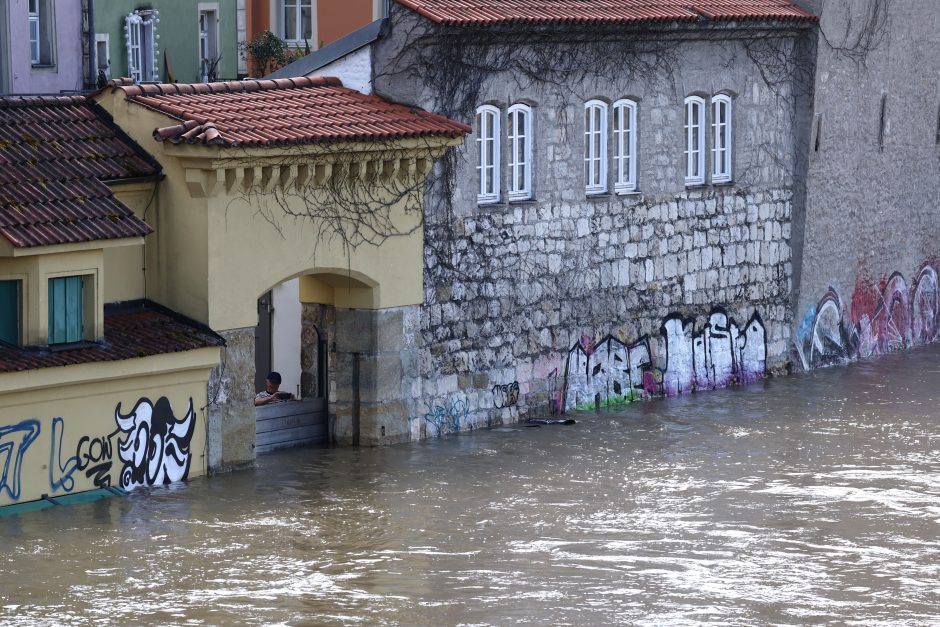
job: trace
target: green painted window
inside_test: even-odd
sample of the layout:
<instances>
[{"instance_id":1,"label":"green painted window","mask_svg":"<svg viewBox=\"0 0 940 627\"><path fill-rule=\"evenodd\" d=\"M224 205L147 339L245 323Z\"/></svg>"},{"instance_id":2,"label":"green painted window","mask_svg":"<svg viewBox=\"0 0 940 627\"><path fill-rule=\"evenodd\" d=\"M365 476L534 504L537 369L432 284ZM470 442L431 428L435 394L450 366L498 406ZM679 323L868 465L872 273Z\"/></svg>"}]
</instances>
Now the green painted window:
<instances>
[{"instance_id":1,"label":"green painted window","mask_svg":"<svg viewBox=\"0 0 940 627\"><path fill-rule=\"evenodd\" d=\"M0 282L0 341L12 344L18 344L19 316L19 282L14 280L4 280Z\"/></svg>"},{"instance_id":2,"label":"green painted window","mask_svg":"<svg viewBox=\"0 0 940 627\"><path fill-rule=\"evenodd\" d=\"M53 344L75 342L82 340L83 330L83 278L78 276L49 279L48 283L49 289L49 320L48 343Z\"/></svg>"}]
</instances>

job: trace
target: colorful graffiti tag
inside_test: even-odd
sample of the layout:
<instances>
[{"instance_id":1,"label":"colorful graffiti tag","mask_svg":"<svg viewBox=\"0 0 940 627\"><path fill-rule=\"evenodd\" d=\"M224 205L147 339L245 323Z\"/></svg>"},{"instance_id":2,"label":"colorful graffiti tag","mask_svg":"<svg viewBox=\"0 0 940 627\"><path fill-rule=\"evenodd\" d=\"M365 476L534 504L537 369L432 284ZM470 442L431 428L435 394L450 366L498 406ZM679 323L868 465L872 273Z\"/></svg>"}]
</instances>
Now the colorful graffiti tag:
<instances>
[{"instance_id":1,"label":"colorful graffiti tag","mask_svg":"<svg viewBox=\"0 0 940 627\"><path fill-rule=\"evenodd\" d=\"M596 344L585 336L570 349L566 362L563 409L568 410L603 399L654 395L658 394L673 395L704 389L713 389L757 379L766 373L766 331L760 315L755 311L742 329L722 308L714 308L703 325L696 331L696 321L676 313L664 318L660 331L658 355L665 355L660 368L655 364L649 335L632 342L624 342L609 335Z\"/></svg>"},{"instance_id":2,"label":"colorful graffiti tag","mask_svg":"<svg viewBox=\"0 0 940 627\"><path fill-rule=\"evenodd\" d=\"M857 280L850 302L846 305L834 288L830 288L817 304L808 308L797 330L794 341L794 348L805 370L882 354L932 342L937 339L940 326L940 294L938 290L938 262L928 262L922 266L913 284L909 287L899 271L883 278L877 286L869 279L861 277Z\"/></svg>"},{"instance_id":3,"label":"colorful graffiti tag","mask_svg":"<svg viewBox=\"0 0 940 627\"><path fill-rule=\"evenodd\" d=\"M155 403L146 398L140 398L130 414L122 415L120 402L116 407L114 417L118 428L105 435L81 435L72 455L64 454L66 435L66 421L58 415L51 420L51 441L48 454L49 494L70 493L79 487L77 481L83 472L92 485L84 485L82 489L111 487L113 466L118 462L121 487L128 490L143 486L160 485L187 479L192 461L191 443L196 424L193 400L189 399L188 409L182 421L175 419L169 400L161 396ZM42 431L41 422L35 418L12 425L0 426L0 495L4 494L14 503L23 497L22 488L24 460Z\"/></svg>"}]
</instances>

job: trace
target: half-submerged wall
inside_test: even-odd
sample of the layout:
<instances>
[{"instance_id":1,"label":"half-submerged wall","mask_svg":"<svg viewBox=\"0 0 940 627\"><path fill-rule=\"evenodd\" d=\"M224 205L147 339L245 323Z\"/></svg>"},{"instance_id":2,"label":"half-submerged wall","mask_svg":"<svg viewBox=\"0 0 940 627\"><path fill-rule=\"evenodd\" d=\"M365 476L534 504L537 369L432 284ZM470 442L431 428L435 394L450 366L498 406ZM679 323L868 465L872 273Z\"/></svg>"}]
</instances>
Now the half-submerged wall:
<instances>
[{"instance_id":1,"label":"half-submerged wall","mask_svg":"<svg viewBox=\"0 0 940 627\"><path fill-rule=\"evenodd\" d=\"M468 44L461 59L458 32L445 35L393 4L391 35L377 44L376 91L471 123L479 105L494 106L501 121L501 188L495 202L479 203L478 142L470 139L436 173L452 185L435 189L426 202L424 304L421 318L423 387L412 419L422 436L514 421L526 415L713 388L755 379L787 367L791 322L791 236L798 119L807 115L800 97L809 86L796 80L806 30L729 31L700 37L691 31L622 39L577 33L578 43L551 40L541 47L477 32L468 42L491 42L496 51L487 56ZM585 193L585 102L597 99L607 104L608 160L613 164L613 103L628 98L637 104L637 187L628 193L616 193L612 165L604 193ZM710 105L721 94L733 102L734 165L731 181L686 185L684 98L697 95ZM508 109L516 103L530 107L532 116L532 198L508 201ZM476 75L461 64L491 66L474 98L451 98L445 84ZM592 57L591 71L564 72L550 61ZM435 42L448 42L447 65L433 66ZM786 68L770 67L770 58L794 59ZM606 59L631 59L630 63L607 64ZM713 142L709 112L707 150Z\"/></svg>"},{"instance_id":2,"label":"half-submerged wall","mask_svg":"<svg viewBox=\"0 0 940 627\"><path fill-rule=\"evenodd\" d=\"M929 0L890 4L871 0L853 3L822 2L815 86L815 108L808 152L806 215L799 215L795 255L800 259L793 345L794 361L811 368L880 354L934 341L940 327L938 280L940 249L940 125L937 75L940 64L940 34L934 21L922 19L936 12L936 5Z\"/></svg>"}]
</instances>

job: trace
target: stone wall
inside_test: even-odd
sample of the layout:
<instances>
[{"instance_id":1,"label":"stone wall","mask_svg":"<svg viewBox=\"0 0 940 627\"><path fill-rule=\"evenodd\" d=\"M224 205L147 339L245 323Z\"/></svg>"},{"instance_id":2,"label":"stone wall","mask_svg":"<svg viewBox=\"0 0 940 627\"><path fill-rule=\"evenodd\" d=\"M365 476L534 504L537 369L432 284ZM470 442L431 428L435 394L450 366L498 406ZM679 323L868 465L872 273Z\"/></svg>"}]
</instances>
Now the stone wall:
<instances>
[{"instance_id":1,"label":"stone wall","mask_svg":"<svg viewBox=\"0 0 940 627\"><path fill-rule=\"evenodd\" d=\"M451 191L436 186L427 196L425 236L425 302L421 312L421 395L409 419L425 422L421 436L516 421L526 416L602 403L628 402L640 397L712 388L750 380L787 367L790 340L792 283L791 237L798 120L803 113L791 71L766 81L776 70L763 65L740 32L726 35L667 34L669 51L648 60L659 74L635 76L584 75L572 84L560 85L510 71L492 73L482 85L475 105L493 104L504 114L511 104L524 101L534 112L533 199L506 203L507 141L503 130L501 203L477 205L476 140L471 134L450 163L438 167L438 182L453 174ZM626 96L638 102L638 194L586 196L583 175L584 101L597 98L610 102ZM694 94L708 98L721 93L734 97L734 182L689 188L684 185L684 97ZM375 54L376 93L473 122L473 112L446 110L447 97L435 92L432 80L405 80L402 58L418 58L407 39L434 29L400 7L393 6L391 35ZM762 44L779 53L799 57L805 31L762 31ZM568 55L565 43L556 43L553 54ZM390 68L378 65L397 54L399 59Z\"/></svg>"},{"instance_id":2,"label":"stone wall","mask_svg":"<svg viewBox=\"0 0 940 627\"><path fill-rule=\"evenodd\" d=\"M255 340L253 327L217 332L224 338L226 343L221 352L220 365L211 372L208 385L209 412L208 419L208 444L209 458L208 465L210 472L224 471L251 463L255 458L255 413L254 408Z\"/></svg>"},{"instance_id":3,"label":"stone wall","mask_svg":"<svg viewBox=\"0 0 940 627\"><path fill-rule=\"evenodd\" d=\"M937 275L940 269L940 124L937 78L940 67L940 31L936 17L936 4L930 0L909 0L887 3L864 0L852 3L816 0L821 15L815 81L815 107L811 136L807 142L806 209L795 216L795 256L800 260L793 337L794 361L808 368L867 357L936 340L940 322Z\"/></svg>"}]
</instances>

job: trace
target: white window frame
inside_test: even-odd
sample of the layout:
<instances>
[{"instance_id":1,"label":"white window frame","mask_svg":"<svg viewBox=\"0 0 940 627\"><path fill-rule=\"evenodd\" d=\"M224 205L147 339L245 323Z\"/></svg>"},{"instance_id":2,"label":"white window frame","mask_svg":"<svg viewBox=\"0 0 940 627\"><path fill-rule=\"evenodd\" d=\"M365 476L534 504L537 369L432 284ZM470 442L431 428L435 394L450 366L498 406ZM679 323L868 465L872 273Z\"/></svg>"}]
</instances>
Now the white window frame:
<instances>
[{"instance_id":1,"label":"white window frame","mask_svg":"<svg viewBox=\"0 0 940 627\"><path fill-rule=\"evenodd\" d=\"M712 98L712 147L711 152L712 162L711 183L726 183L732 181L732 162L733 150L732 117L733 105L731 97L725 94L718 94ZM722 123L721 109L725 109Z\"/></svg>"},{"instance_id":2,"label":"white window frame","mask_svg":"<svg viewBox=\"0 0 940 627\"><path fill-rule=\"evenodd\" d=\"M199 74L201 82L208 82L208 72L209 64L219 56L219 3L198 3L197 7L198 15L197 27L198 31L198 46ZM204 18L206 23L206 31L202 26Z\"/></svg>"},{"instance_id":3,"label":"white window frame","mask_svg":"<svg viewBox=\"0 0 940 627\"><path fill-rule=\"evenodd\" d=\"M613 106L613 129L615 178L614 187L616 193L629 193L637 190L637 102L630 99L622 99L615 102ZM623 123L624 119L628 122L625 129Z\"/></svg>"},{"instance_id":4,"label":"white window frame","mask_svg":"<svg viewBox=\"0 0 940 627\"><path fill-rule=\"evenodd\" d=\"M125 19L125 40L127 52L128 74L137 83L144 81L159 81L158 59L159 59L157 24L159 24L159 11L155 9L140 9L129 13Z\"/></svg>"},{"instance_id":5,"label":"white window frame","mask_svg":"<svg viewBox=\"0 0 940 627\"><path fill-rule=\"evenodd\" d=\"M589 195L605 193L607 189L607 129L608 107L606 102L596 99L585 102L584 157L584 172L585 192Z\"/></svg>"},{"instance_id":6,"label":"white window frame","mask_svg":"<svg viewBox=\"0 0 940 627\"><path fill-rule=\"evenodd\" d=\"M315 0L279 0L280 18L281 29L284 40L292 44L301 44L306 41L310 41L310 46L313 51L318 48L316 24L316 12L317 8ZM305 7L309 9L310 21L310 40L303 38L302 9ZM294 33L287 33L287 14L288 10L292 10L295 16L294 23Z\"/></svg>"},{"instance_id":7,"label":"white window frame","mask_svg":"<svg viewBox=\"0 0 940 627\"><path fill-rule=\"evenodd\" d=\"M684 154L686 163L685 178L685 186L705 185L705 100L698 96L690 96L685 99L684 125L685 133L685 149Z\"/></svg>"},{"instance_id":8,"label":"white window frame","mask_svg":"<svg viewBox=\"0 0 940 627\"><path fill-rule=\"evenodd\" d=\"M498 203L500 196L500 113L498 108L492 105L483 105L478 108L476 113L477 133L476 143L478 151L477 168L479 185L477 199L479 204ZM488 154L492 154L492 164L487 160ZM486 151L489 143L492 148L491 152Z\"/></svg>"},{"instance_id":9,"label":"white window frame","mask_svg":"<svg viewBox=\"0 0 940 627\"><path fill-rule=\"evenodd\" d=\"M29 41L30 59L32 66L50 67L55 65L55 55L54 44L55 40L54 19L54 6L50 0L27 0L26 5L28 17L28 29L27 33Z\"/></svg>"},{"instance_id":10,"label":"white window frame","mask_svg":"<svg viewBox=\"0 0 940 627\"><path fill-rule=\"evenodd\" d=\"M532 198L532 187L531 183L532 173L532 108L522 103L513 105L508 109L507 118L508 125L509 173L509 183L508 196L509 200L523 200ZM519 116L522 116L522 136L519 135ZM519 185L520 173L523 185Z\"/></svg>"}]
</instances>

